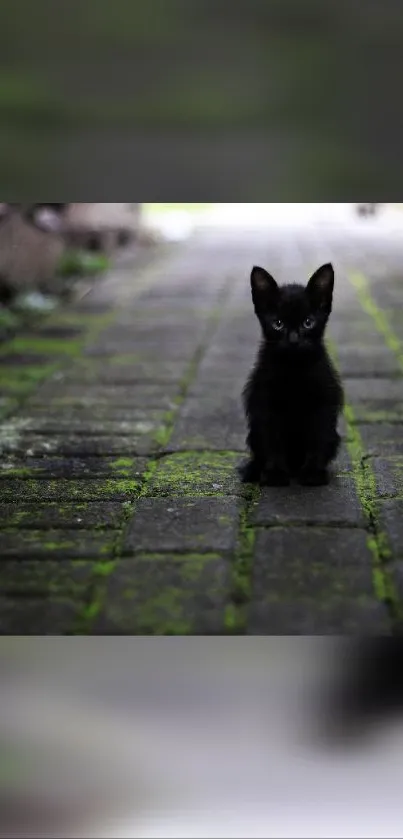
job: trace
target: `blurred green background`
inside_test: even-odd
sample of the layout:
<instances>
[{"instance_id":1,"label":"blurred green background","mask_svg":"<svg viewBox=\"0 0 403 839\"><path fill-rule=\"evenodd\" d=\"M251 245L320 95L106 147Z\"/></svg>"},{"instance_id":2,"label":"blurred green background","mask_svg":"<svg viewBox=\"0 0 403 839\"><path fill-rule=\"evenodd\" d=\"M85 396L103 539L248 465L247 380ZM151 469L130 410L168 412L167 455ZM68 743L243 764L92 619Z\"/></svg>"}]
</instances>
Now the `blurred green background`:
<instances>
[{"instance_id":1,"label":"blurred green background","mask_svg":"<svg viewBox=\"0 0 403 839\"><path fill-rule=\"evenodd\" d=\"M398 85L402 68L403 5L391 0L328 0L191 0L115 0L113 4L106 0L4 0L0 7L0 180L5 196L17 200L38 195L78 200L98 191L105 198L121 198L124 188L144 190L153 197L171 196L221 200L354 200L359 197L391 197L400 177L402 129L398 103Z\"/></svg>"}]
</instances>

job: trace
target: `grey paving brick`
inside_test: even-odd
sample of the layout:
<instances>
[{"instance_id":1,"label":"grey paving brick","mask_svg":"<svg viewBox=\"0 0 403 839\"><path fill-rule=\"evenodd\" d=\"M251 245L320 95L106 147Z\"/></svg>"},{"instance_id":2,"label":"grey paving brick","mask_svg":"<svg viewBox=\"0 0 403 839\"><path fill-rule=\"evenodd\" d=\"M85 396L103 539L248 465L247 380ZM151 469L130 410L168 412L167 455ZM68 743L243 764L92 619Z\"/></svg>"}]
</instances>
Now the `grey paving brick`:
<instances>
[{"instance_id":1,"label":"grey paving brick","mask_svg":"<svg viewBox=\"0 0 403 839\"><path fill-rule=\"evenodd\" d=\"M403 424L386 424L373 423L371 424L362 424L359 428L359 432L366 451L371 455L380 457L385 456L392 456L396 454L403 457Z\"/></svg>"},{"instance_id":2,"label":"grey paving brick","mask_svg":"<svg viewBox=\"0 0 403 839\"><path fill-rule=\"evenodd\" d=\"M396 498L394 499L381 501L379 504L380 516L380 526L382 531L386 534L390 548L395 559L403 558L403 498Z\"/></svg>"},{"instance_id":3,"label":"grey paving brick","mask_svg":"<svg viewBox=\"0 0 403 839\"><path fill-rule=\"evenodd\" d=\"M228 601L230 586L230 567L227 561L218 555L180 557L167 555L150 557L146 556L122 560L109 579L105 604L93 627L93 634L154 635L219 634L225 630L225 608Z\"/></svg>"},{"instance_id":4,"label":"grey paving brick","mask_svg":"<svg viewBox=\"0 0 403 839\"><path fill-rule=\"evenodd\" d=\"M46 416L45 411L39 413L35 416L32 408L30 413L24 416L26 423L26 430L45 435L52 435L60 433L82 435L86 437L97 436L128 436L135 440L135 450L140 454L151 452L159 447L155 437L164 427L164 423L145 420L134 421L128 412L123 418L97 418L95 409L92 413L92 417L88 411L86 415L75 415L71 416L65 415Z\"/></svg>"},{"instance_id":5,"label":"grey paving brick","mask_svg":"<svg viewBox=\"0 0 403 839\"><path fill-rule=\"evenodd\" d=\"M402 551L400 551L401 558L391 563L388 567L388 573L389 575L397 595L400 606L403 604L403 560Z\"/></svg>"},{"instance_id":6,"label":"grey paving brick","mask_svg":"<svg viewBox=\"0 0 403 839\"><path fill-rule=\"evenodd\" d=\"M141 382L137 380L132 383L102 385L92 379L91 387L80 382L66 382L62 380L48 382L35 392L27 404L51 404L53 400L63 399L65 405L74 404L99 407L106 406L125 409L135 421L140 411L140 418L148 411L155 409L164 410L171 410L176 404L176 398L178 394L178 385L174 382L166 382L163 388L160 382Z\"/></svg>"},{"instance_id":7,"label":"grey paving brick","mask_svg":"<svg viewBox=\"0 0 403 839\"><path fill-rule=\"evenodd\" d=\"M0 582L1 590L4 596L14 597L21 596L25 598L66 598L84 600L88 593L94 576L94 563L89 561L68 561L61 559L42 558L35 559L31 558L7 559L3 557L0 564Z\"/></svg>"},{"instance_id":8,"label":"grey paving brick","mask_svg":"<svg viewBox=\"0 0 403 839\"><path fill-rule=\"evenodd\" d=\"M107 558L112 556L114 544L113 533L88 533L74 530L70 531L47 530L47 532L41 531L20 530L10 532L6 531L0 532L0 555L2 559L9 558L27 558L34 559L42 557L66 559L72 558L87 559Z\"/></svg>"},{"instance_id":9,"label":"grey paving brick","mask_svg":"<svg viewBox=\"0 0 403 839\"><path fill-rule=\"evenodd\" d=\"M402 400L403 382L399 379L359 378L355 379L351 378L345 380L345 386L346 394L353 404L357 402L374 403L379 403L384 406L392 405Z\"/></svg>"},{"instance_id":10,"label":"grey paving brick","mask_svg":"<svg viewBox=\"0 0 403 839\"><path fill-rule=\"evenodd\" d=\"M401 368L395 355L386 346L373 347L365 346L343 345L338 348L337 356L338 364L342 375L345 379L352 378L367 378L373 380L374 377L379 378L397 377L401 375Z\"/></svg>"},{"instance_id":11,"label":"grey paving brick","mask_svg":"<svg viewBox=\"0 0 403 839\"><path fill-rule=\"evenodd\" d=\"M0 597L0 635L16 636L27 635L68 635L74 633L76 625L85 605L77 599L49 599L39 598L35 599L12 597Z\"/></svg>"},{"instance_id":12,"label":"grey paving brick","mask_svg":"<svg viewBox=\"0 0 403 839\"><path fill-rule=\"evenodd\" d=\"M325 487L312 488L295 485L281 488L265 488L262 493L262 497L253 514L253 521L255 525L288 524L308 524L365 527L365 519L357 495L353 478L349 476L339 476L333 478L332 483Z\"/></svg>"},{"instance_id":13,"label":"grey paving brick","mask_svg":"<svg viewBox=\"0 0 403 839\"><path fill-rule=\"evenodd\" d=\"M43 504L34 503L28 504L20 504L14 503L0 504L0 525L5 528L16 528L20 531L25 529L34 530L88 530L108 528L115 529L120 527L127 512L126 505L122 502L108 502L96 501L96 502L56 504L47 503Z\"/></svg>"},{"instance_id":14,"label":"grey paving brick","mask_svg":"<svg viewBox=\"0 0 403 839\"><path fill-rule=\"evenodd\" d=\"M357 530L322 529L301 527L295 528L279 527L258 532L254 555L253 580L253 596L256 600L263 599L296 600L314 598L321 602L336 597L347 599L364 596L371 596L373 592L372 558L367 544L368 538L365 531Z\"/></svg>"},{"instance_id":15,"label":"grey paving brick","mask_svg":"<svg viewBox=\"0 0 403 839\"><path fill-rule=\"evenodd\" d=\"M129 525L124 545L125 553L142 552L194 552L199 553L215 551L230 551L235 547L238 519L238 507L236 499L196 498L145 498L139 500L133 520Z\"/></svg>"},{"instance_id":16,"label":"grey paving brick","mask_svg":"<svg viewBox=\"0 0 403 839\"><path fill-rule=\"evenodd\" d=\"M123 478L140 477L146 468L146 461L140 458L98 457L32 457L28 455L26 458L12 456L4 457L0 464L0 495L1 493L1 482L11 478L35 478L51 479L55 478L76 479L88 479L104 477L116 480Z\"/></svg>"},{"instance_id":17,"label":"grey paving brick","mask_svg":"<svg viewBox=\"0 0 403 839\"><path fill-rule=\"evenodd\" d=\"M176 451L196 450L245 451L246 428L240 398L236 400L226 397L225 386L221 388L216 382L216 397L204 400L195 398L188 399L182 409L176 424L169 445L169 450Z\"/></svg>"},{"instance_id":18,"label":"grey paving brick","mask_svg":"<svg viewBox=\"0 0 403 839\"><path fill-rule=\"evenodd\" d=\"M123 457L137 455L138 443L137 437L117 435L113 436L101 435L92 437L68 432L64 433L44 434L22 430L15 433L8 433L2 439L0 430L0 451L4 455L36 457L53 456L79 458L112 456Z\"/></svg>"},{"instance_id":19,"label":"grey paving brick","mask_svg":"<svg viewBox=\"0 0 403 839\"><path fill-rule=\"evenodd\" d=\"M113 500L132 501L137 497L141 489L141 478L128 479L106 480L105 479L80 481L66 479L38 480L11 479L2 481L0 488L0 501L4 503L19 503L27 504L51 502L62 504L62 503L75 500L79 503L84 503L90 501L102 501Z\"/></svg>"},{"instance_id":20,"label":"grey paving brick","mask_svg":"<svg viewBox=\"0 0 403 839\"><path fill-rule=\"evenodd\" d=\"M377 490L379 497L392 496L403 494L403 456L398 456L391 458L375 458L370 462L375 475Z\"/></svg>"},{"instance_id":21,"label":"grey paving brick","mask_svg":"<svg viewBox=\"0 0 403 839\"><path fill-rule=\"evenodd\" d=\"M101 363L77 364L63 374L63 381L67 384L79 384L86 383L104 387L125 388L127 397L134 402L131 386L138 387L139 383L144 384L174 384L181 380L187 371L188 359L173 361L166 361L162 359L150 360L140 360L134 356L132 361L122 356L112 357L109 364Z\"/></svg>"},{"instance_id":22,"label":"grey paving brick","mask_svg":"<svg viewBox=\"0 0 403 839\"><path fill-rule=\"evenodd\" d=\"M367 636L390 635L392 630L386 607L375 600L349 601L343 598L329 602L321 603L312 598L299 601L257 603L254 607L251 614L248 633L252 635L303 635L346 636L362 637Z\"/></svg>"}]
</instances>

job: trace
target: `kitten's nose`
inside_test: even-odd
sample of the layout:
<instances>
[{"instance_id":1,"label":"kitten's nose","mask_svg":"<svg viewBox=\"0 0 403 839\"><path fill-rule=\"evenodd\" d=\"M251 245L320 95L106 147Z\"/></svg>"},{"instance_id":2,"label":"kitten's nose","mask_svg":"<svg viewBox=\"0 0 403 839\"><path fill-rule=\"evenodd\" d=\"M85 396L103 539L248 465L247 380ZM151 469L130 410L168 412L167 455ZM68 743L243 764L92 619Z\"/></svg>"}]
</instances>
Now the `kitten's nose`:
<instances>
[{"instance_id":1,"label":"kitten's nose","mask_svg":"<svg viewBox=\"0 0 403 839\"><path fill-rule=\"evenodd\" d=\"M298 344L299 338L298 332L294 331L291 331L289 335L289 342L292 344L296 344L297 342Z\"/></svg>"}]
</instances>

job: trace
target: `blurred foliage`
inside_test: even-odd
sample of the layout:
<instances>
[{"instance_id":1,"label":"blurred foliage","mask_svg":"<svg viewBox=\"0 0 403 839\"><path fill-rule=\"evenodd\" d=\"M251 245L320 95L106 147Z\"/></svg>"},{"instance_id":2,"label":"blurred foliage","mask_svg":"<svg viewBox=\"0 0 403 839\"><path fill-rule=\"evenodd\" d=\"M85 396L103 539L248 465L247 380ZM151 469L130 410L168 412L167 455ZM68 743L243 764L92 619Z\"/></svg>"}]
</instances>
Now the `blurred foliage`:
<instances>
[{"instance_id":1,"label":"blurred foliage","mask_svg":"<svg viewBox=\"0 0 403 839\"><path fill-rule=\"evenodd\" d=\"M58 274L62 277L85 276L90 276L98 274L108 270L110 266L110 261L107 256L100 254L94 254L81 250L67 249L62 257L58 269Z\"/></svg>"},{"instance_id":2,"label":"blurred foliage","mask_svg":"<svg viewBox=\"0 0 403 839\"><path fill-rule=\"evenodd\" d=\"M10 309L0 305L0 341L4 335L18 327L20 319L17 313L10 310Z\"/></svg>"},{"instance_id":3,"label":"blurred foliage","mask_svg":"<svg viewBox=\"0 0 403 839\"><path fill-rule=\"evenodd\" d=\"M343 0L326 4L318 0L178 0L114 0L57 0L4 0L0 7L0 122L0 184L12 199L32 198L36 190L55 191L54 197L86 197L102 182L104 190L127 189L128 171L134 189L148 189L156 198L178 189L190 197L240 200L350 200L370 190L388 198L400 179L402 127L397 111L397 86L402 66L403 6L393 0Z\"/></svg>"}]
</instances>

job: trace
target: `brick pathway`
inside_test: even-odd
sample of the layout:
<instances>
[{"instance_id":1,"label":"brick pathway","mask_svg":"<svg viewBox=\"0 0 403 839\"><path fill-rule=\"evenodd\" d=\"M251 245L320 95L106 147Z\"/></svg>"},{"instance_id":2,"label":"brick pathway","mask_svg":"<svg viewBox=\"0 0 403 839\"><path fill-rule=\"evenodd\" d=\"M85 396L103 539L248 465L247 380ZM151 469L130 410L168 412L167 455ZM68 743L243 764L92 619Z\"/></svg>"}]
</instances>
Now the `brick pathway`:
<instances>
[{"instance_id":1,"label":"brick pathway","mask_svg":"<svg viewBox=\"0 0 403 839\"><path fill-rule=\"evenodd\" d=\"M0 523L0 631L4 634L321 634L389 632L399 626L403 607L403 305L403 239L381 227L364 227L353 230L237 231L235 238L225 231L207 231L142 270L119 268L77 305L52 315L41 328L0 347L1 422ZM239 396L256 349L259 332L251 308L248 277L252 263L264 263L281 281L305 279L314 268L331 257L337 269L337 293L331 331L332 345L345 380L348 402L342 430L346 441L329 488L251 490L240 485L234 468L244 453L245 427Z\"/></svg>"}]
</instances>

